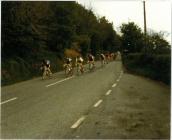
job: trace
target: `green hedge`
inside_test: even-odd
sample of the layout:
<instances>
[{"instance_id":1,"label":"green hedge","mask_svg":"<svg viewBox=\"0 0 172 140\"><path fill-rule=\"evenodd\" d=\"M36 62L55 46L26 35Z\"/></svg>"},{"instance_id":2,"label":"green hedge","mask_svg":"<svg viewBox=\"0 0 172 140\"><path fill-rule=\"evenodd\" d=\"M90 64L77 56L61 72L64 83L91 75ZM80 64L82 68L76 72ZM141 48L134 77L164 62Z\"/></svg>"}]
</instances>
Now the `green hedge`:
<instances>
[{"instance_id":1,"label":"green hedge","mask_svg":"<svg viewBox=\"0 0 172 140\"><path fill-rule=\"evenodd\" d=\"M171 76L171 56L166 54L162 55L149 54L133 53L131 54L123 55L122 58L123 63L126 68L127 69L132 72L148 77L149 77L153 79L161 81L169 85L170 84Z\"/></svg>"},{"instance_id":2,"label":"green hedge","mask_svg":"<svg viewBox=\"0 0 172 140\"><path fill-rule=\"evenodd\" d=\"M62 70L62 67L63 63L61 59L57 57L58 56L54 53L46 52L42 52L39 56L37 55L36 57L32 56L32 59L29 59L25 60L19 57L17 57L7 60L2 60L1 65L1 84L2 86L11 84L25 80L31 79L35 77L43 75L40 69L41 63L43 58L44 59L49 59L51 63L51 68L52 72L56 72Z\"/></svg>"}]
</instances>

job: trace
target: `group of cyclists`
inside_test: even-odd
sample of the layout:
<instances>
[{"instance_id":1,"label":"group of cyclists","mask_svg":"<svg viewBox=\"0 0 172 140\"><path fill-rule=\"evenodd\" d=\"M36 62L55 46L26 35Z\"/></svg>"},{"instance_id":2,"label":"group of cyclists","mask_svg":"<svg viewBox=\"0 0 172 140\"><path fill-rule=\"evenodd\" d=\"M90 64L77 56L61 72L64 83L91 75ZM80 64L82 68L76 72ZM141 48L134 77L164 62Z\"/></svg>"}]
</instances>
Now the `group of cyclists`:
<instances>
[{"instance_id":1,"label":"group of cyclists","mask_svg":"<svg viewBox=\"0 0 172 140\"><path fill-rule=\"evenodd\" d=\"M77 73L78 74L83 74L85 70L84 67L84 60L82 56L80 55L78 55L75 59L75 61L72 60L72 58L68 57L65 59L64 64L63 66L64 70L66 76L72 76L74 72L73 65L76 67ZM42 79L45 79L46 76L51 77L52 75L52 73L50 69L50 61L48 60L43 60L42 62L41 69L43 73L42 75ZM106 63L107 65L109 61L114 60L114 55L115 57L114 53L108 53L104 54L102 52L99 56L101 63L102 68ZM87 61L86 63L88 64L88 68L91 72L95 67L95 58L90 52L87 56Z\"/></svg>"},{"instance_id":2,"label":"group of cyclists","mask_svg":"<svg viewBox=\"0 0 172 140\"><path fill-rule=\"evenodd\" d=\"M73 75L73 62L72 58L68 57L67 57L64 63L63 67L66 75L68 76ZM78 55L75 60L74 64L76 68L77 72L78 75L80 73L83 74L85 70L84 69L84 60L82 56L80 55ZM95 58L92 54L88 54L88 59L87 63L89 64L89 70L92 70L95 66Z\"/></svg>"}]
</instances>

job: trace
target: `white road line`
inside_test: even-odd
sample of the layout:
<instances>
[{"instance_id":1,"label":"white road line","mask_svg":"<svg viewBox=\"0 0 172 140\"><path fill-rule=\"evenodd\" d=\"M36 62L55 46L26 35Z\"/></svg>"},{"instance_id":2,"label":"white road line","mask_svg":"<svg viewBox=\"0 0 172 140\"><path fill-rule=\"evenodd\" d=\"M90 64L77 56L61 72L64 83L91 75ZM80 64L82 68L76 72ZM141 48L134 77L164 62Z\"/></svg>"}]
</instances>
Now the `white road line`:
<instances>
[{"instance_id":1,"label":"white road line","mask_svg":"<svg viewBox=\"0 0 172 140\"><path fill-rule=\"evenodd\" d=\"M115 80L118 82L121 80L119 79Z\"/></svg>"},{"instance_id":2,"label":"white road line","mask_svg":"<svg viewBox=\"0 0 172 140\"><path fill-rule=\"evenodd\" d=\"M106 94L107 95L109 95L110 94L112 90L108 90Z\"/></svg>"},{"instance_id":3,"label":"white road line","mask_svg":"<svg viewBox=\"0 0 172 140\"><path fill-rule=\"evenodd\" d=\"M75 122L71 127L72 129L76 128L84 121L86 117L84 116L83 116Z\"/></svg>"},{"instance_id":4,"label":"white road line","mask_svg":"<svg viewBox=\"0 0 172 140\"><path fill-rule=\"evenodd\" d=\"M117 84L115 82L112 86L112 87L116 87Z\"/></svg>"},{"instance_id":5,"label":"white road line","mask_svg":"<svg viewBox=\"0 0 172 140\"><path fill-rule=\"evenodd\" d=\"M103 100L99 100L94 106L94 107L98 107L101 103Z\"/></svg>"},{"instance_id":6,"label":"white road line","mask_svg":"<svg viewBox=\"0 0 172 140\"><path fill-rule=\"evenodd\" d=\"M121 72L120 76L121 78L123 74Z\"/></svg>"},{"instance_id":7,"label":"white road line","mask_svg":"<svg viewBox=\"0 0 172 140\"><path fill-rule=\"evenodd\" d=\"M6 103L17 99L17 97L14 97L14 98L4 101L0 103L1 105Z\"/></svg>"},{"instance_id":8,"label":"white road line","mask_svg":"<svg viewBox=\"0 0 172 140\"><path fill-rule=\"evenodd\" d=\"M56 82L45 86L47 87L54 86L52 85L58 84L65 81L75 77L76 76L71 76L73 77L66 78Z\"/></svg>"}]
</instances>

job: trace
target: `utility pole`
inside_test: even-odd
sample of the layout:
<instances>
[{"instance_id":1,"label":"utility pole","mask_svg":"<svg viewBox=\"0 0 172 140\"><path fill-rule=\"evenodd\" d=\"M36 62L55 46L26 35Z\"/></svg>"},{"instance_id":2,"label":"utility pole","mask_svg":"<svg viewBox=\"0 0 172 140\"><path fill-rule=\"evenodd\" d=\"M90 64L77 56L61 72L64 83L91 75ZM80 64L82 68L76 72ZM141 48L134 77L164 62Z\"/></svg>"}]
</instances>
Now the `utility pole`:
<instances>
[{"instance_id":1,"label":"utility pole","mask_svg":"<svg viewBox=\"0 0 172 140\"><path fill-rule=\"evenodd\" d=\"M146 52L147 49L146 46L147 48L147 33L146 20L146 11L145 4L145 0L143 0L143 4L144 16L144 46L145 44L144 49L146 54L147 50Z\"/></svg>"},{"instance_id":2,"label":"utility pole","mask_svg":"<svg viewBox=\"0 0 172 140\"><path fill-rule=\"evenodd\" d=\"M146 11L145 4L145 0L143 0L143 4L144 14L144 30L145 36L147 34L146 23Z\"/></svg>"}]
</instances>

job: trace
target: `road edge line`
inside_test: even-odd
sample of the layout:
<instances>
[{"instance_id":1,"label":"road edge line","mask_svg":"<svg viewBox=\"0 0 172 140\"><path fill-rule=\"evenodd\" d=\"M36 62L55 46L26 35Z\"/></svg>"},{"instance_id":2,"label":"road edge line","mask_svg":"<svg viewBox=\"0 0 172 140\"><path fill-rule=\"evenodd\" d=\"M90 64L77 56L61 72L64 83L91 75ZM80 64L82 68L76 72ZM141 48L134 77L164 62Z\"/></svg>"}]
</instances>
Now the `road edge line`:
<instances>
[{"instance_id":1,"label":"road edge line","mask_svg":"<svg viewBox=\"0 0 172 140\"><path fill-rule=\"evenodd\" d=\"M73 129L77 128L85 119L87 117L83 116L77 120L71 127Z\"/></svg>"},{"instance_id":2,"label":"road edge line","mask_svg":"<svg viewBox=\"0 0 172 140\"><path fill-rule=\"evenodd\" d=\"M52 83L48 85L45 86L48 87L52 86L56 84L58 84L65 81L75 77L76 76L71 76L73 77L69 77L61 80L54 83Z\"/></svg>"},{"instance_id":3,"label":"road edge line","mask_svg":"<svg viewBox=\"0 0 172 140\"><path fill-rule=\"evenodd\" d=\"M99 100L99 101L95 103L97 104L94 104L94 107L98 107L102 102L104 100Z\"/></svg>"},{"instance_id":4,"label":"road edge line","mask_svg":"<svg viewBox=\"0 0 172 140\"><path fill-rule=\"evenodd\" d=\"M17 97L13 97L15 98L12 98L8 100L1 102L0 105L5 104L6 103L17 99Z\"/></svg>"}]
</instances>

